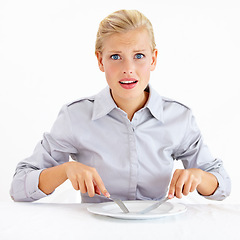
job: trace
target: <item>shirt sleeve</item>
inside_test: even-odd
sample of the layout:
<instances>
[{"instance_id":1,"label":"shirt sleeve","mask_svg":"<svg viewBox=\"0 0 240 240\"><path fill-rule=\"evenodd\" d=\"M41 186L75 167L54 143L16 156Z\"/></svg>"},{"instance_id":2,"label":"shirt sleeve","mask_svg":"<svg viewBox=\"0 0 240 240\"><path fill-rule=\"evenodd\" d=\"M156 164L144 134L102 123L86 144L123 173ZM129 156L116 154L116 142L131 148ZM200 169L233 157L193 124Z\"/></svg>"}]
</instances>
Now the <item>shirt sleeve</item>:
<instances>
[{"instance_id":1,"label":"shirt sleeve","mask_svg":"<svg viewBox=\"0 0 240 240\"><path fill-rule=\"evenodd\" d=\"M11 196L14 201L34 201L46 196L38 187L39 181L39 176L42 170L55 166L59 165L65 162L69 161L69 155L78 152L74 146L74 141L72 131L71 121L68 112L67 106L64 106L61 110L50 132L51 133L44 133L43 138L37 145L32 155L20 162L17 166L13 179L11 186L10 193Z\"/></svg>"},{"instance_id":2,"label":"shirt sleeve","mask_svg":"<svg viewBox=\"0 0 240 240\"><path fill-rule=\"evenodd\" d=\"M229 176L224 168L222 160L212 157L208 147L203 142L202 136L199 129L197 125L194 117L190 109L188 112L188 123L185 130L185 135L174 157L178 160L180 160L183 162L184 168L198 168L215 175L218 181L218 187L212 195L208 196L204 196L205 198L215 200L222 200L229 196L231 189L231 182Z\"/></svg>"}]
</instances>

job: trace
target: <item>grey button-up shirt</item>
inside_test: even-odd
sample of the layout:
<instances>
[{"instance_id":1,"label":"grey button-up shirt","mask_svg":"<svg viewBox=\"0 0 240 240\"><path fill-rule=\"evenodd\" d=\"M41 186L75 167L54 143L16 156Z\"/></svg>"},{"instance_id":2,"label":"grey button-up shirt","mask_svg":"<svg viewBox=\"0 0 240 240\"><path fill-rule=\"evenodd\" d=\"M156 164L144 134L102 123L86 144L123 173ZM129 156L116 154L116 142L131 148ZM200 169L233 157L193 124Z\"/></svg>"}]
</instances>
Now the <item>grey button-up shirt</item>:
<instances>
[{"instance_id":1,"label":"grey button-up shirt","mask_svg":"<svg viewBox=\"0 0 240 240\"><path fill-rule=\"evenodd\" d=\"M132 121L129 121L125 112L118 108L112 98L108 87L95 96L79 100L63 106L50 132L44 134L42 141L38 143L32 155L18 164L13 180L10 192L13 199L17 201L33 201L46 196L38 187L39 175L42 170L69 161L69 155L74 160L96 168L111 196L119 197L124 200L147 199L160 199L167 193L173 170L174 160L181 160L185 168L199 168L213 174L217 177L219 185L215 193L207 198L221 200L229 195L231 186L230 180L224 168L221 160L212 157L207 146L203 143L201 134L190 109L180 103L161 97L150 85L149 89L150 93L148 101L145 106L134 114ZM99 202L103 199L98 197L91 198L86 194L82 194L82 202Z\"/></svg>"}]
</instances>

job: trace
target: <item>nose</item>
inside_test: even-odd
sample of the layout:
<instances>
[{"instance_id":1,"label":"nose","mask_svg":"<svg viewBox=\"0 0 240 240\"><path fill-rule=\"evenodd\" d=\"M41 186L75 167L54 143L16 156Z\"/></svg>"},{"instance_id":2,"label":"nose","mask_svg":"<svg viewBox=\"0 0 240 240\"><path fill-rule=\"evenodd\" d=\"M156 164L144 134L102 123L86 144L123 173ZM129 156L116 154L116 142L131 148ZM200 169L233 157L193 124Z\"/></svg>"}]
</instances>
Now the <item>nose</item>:
<instances>
[{"instance_id":1,"label":"nose","mask_svg":"<svg viewBox=\"0 0 240 240\"><path fill-rule=\"evenodd\" d=\"M126 58L123 64L123 73L126 74L132 74L134 70L134 66L131 60L126 60Z\"/></svg>"}]
</instances>

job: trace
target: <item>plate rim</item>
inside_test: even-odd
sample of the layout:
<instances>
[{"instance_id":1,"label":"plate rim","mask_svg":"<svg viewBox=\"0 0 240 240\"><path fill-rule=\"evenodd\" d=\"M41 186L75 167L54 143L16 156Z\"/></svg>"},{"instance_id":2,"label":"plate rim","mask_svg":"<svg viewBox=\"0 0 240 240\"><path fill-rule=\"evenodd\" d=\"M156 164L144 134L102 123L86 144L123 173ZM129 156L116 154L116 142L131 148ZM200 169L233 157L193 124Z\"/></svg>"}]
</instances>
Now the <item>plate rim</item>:
<instances>
[{"instance_id":1,"label":"plate rim","mask_svg":"<svg viewBox=\"0 0 240 240\"><path fill-rule=\"evenodd\" d=\"M181 203L173 203L167 202L163 204L169 204L173 205L174 208L179 207L181 208L180 211L172 212L172 208L169 212L160 214L155 213L151 214L152 213L144 214L130 214L115 213L100 211L102 206L109 205L115 205L115 203L113 202L104 202L100 203L94 203L87 207L88 212L92 213L93 214L115 218L129 220L140 220L155 219L170 216L177 215L183 213L187 211L187 206ZM156 201L152 200L126 200L128 201L123 201L123 203L128 203L147 202L156 203Z\"/></svg>"}]
</instances>

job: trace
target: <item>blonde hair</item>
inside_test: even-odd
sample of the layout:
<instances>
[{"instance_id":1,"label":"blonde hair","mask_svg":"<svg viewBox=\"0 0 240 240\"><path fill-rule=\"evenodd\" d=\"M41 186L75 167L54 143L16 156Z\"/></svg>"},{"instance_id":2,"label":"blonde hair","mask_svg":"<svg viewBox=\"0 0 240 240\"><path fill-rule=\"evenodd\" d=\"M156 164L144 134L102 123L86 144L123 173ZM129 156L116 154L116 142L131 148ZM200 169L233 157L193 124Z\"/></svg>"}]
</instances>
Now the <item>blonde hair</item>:
<instances>
[{"instance_id":1,"label":"blonde hair","mask_svg":"<svg viewBox=\"0 0 240 240\"><path fill-rule=\"evenodd\" d=\"M156 46L155 41L152 24L151 23L148 18L147 18L140 12L136 10L120 10L111 14L105 18L100 22L99 27L97 34L95 46L95 54L97 51L101 52L103 48L103 43L104 39L116 33L122 33L126 32L130 30L134 30L140 28L146 29L148 32L150 37L151 43L150 43L152 50L154 50Z\"/></svg>"}]
</instances>

